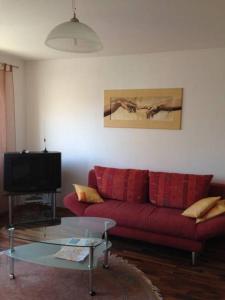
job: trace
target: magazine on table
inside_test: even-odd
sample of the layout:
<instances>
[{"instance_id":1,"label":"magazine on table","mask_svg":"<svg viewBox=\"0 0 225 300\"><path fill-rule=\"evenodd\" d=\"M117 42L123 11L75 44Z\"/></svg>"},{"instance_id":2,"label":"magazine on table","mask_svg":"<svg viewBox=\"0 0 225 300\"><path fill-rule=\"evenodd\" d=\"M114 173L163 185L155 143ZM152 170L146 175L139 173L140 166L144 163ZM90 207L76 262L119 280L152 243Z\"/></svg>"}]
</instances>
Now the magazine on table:
<instances>
[{"instance_id":1,"label":"magazine on table","mask_svg":"<svg viewBox=\"0 0 225 300\"><path fill-rule=\"evenodd\" d=\"M63 246L58 252L54 254L54 257L61 259L64 259L72 261L80 262L84 260L89 254L89 246L85 247L85 245L90 245L90 239L81 239L73 238L67 242L69 246ZM71 246L74 245L76 246Z\"/></svg>"}]
</instances>

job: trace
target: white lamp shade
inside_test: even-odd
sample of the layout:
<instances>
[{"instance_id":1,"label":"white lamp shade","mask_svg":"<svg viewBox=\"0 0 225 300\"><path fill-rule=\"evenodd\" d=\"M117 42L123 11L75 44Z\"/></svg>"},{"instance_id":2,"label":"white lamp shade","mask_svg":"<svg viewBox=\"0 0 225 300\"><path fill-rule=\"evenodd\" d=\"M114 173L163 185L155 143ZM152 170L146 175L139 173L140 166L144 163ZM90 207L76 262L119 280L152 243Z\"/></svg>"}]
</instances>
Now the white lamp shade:
<instances>
[{"instance_id":1,"label":"white lamp shade","mask_svg":"<svg viewBox=\"0 0 225 300\"><path fill-rule=\"evenodd\" d=\"M88 26L82 23L69 21L70 22L65 22L56 26L49 34L46 39L45 44L49 47L57 50L69 52L86 53L95 52L101 50L103 47L101 42L99 38L95 32Z\"/></svg>"}]
</instances>

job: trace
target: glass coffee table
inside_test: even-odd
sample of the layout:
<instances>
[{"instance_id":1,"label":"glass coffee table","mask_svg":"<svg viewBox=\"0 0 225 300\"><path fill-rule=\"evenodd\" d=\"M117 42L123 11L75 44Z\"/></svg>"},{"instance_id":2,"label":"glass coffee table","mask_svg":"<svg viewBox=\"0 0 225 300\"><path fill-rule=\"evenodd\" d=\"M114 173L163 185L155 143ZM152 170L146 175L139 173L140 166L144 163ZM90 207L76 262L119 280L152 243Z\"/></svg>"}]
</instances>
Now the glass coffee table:
<instances>
[{"instance_id":1,"label":"glass coffee table","mask_svg":"<svg viewBox=\"0 0 225 300\"><path fill-rule=\"evenodd\" d=\"M109 250L112 245L108 238L108 230L116 225L116 221L106 218L84 217L67 217L61 219L61 223L59 225L41 226L37 227L25 225L15 228L12 227L8 229L9 235L10 248L5 253L10 257L9 268L10 279L15 279L14 268L15 260L21 260L46 266L79 270L87 270L89 273L89 294L93 296L95 295L95 291L93 289L93 269L98 266L99 258L104 256L104 260L103 267L108 268L109 264L108 260ZM75 260L79 254L85 254L85 258L79 261L74 261L74 250L75 252ZM24 241L25 245L14 246L14 241L15 239L19 241ZM62 255L67 257L67 259L63 259Z\"/></svg>"}]
</instances>

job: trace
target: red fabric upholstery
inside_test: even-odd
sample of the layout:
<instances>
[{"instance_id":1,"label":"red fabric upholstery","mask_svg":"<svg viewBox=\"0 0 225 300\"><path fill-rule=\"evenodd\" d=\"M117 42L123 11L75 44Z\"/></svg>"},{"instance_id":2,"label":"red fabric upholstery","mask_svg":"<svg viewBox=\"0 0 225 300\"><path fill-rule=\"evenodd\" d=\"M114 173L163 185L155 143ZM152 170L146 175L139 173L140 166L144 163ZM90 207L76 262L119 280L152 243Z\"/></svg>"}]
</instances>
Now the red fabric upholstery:
<instances>
[{"instance_id":1,"label":"red fabric upholstery","mask_svg":"<svg viewBox=\"0 0 225 300\"><path fill-rule=\"evenodd\" d=\"M95 170L93 169L89 171L88 178L88 186L93 188L98 189L97 183L97 179L95 174Z\"/></svg>"},{"instance_id":2,"label":"red fabric upholstery","mask_svg":"<svg viewBox=\"0 0 225 300\"><path fill-rule=\"evenodd\" d=\"M76 194L75 195L75 192L69 194L64 197L64 206L74 213L74 214L78 216L82 216L83 215L85 210L89 205L89 204L83 202L79 202Z\"/></svg>"},{"instance_id":3,"label":"red fabric upholstery","mask_svg":"<svg viewBox=\"0 0 225 300\"><path fill-rule=\"evenodd\" d=\"M177 237L149 232L137 229L130 228L117 226L116 227L111 229L110 231L110 235L120 236L123 237L149 242L154 244L167 246L185 250L190 251L194 251L198 252L201 251L204 246L204 242L195 240L184 239Z\"/></svg>"},{"instance_id":4,"label":"red fabric upholstery","mask_svg":"<svg viewBox=\"0 0 225 300\"><path fill-rule=\"evenodd\" d=\"M199 240L205 240L209 239L213 237L220 236L220 235L225 236L225 216L223 215L221 215L209 220L202 223L199 223L197 227L197 236Z\"/></svg>"},{"instance_id":5,"label":"red fabric upholstery","mask_svg":"<svg viewBox=\"0 0 225 300\"><path fill-rule=\"evenodd\" d=\"M95 166L95 172L97 180L98 190L101 196L105 198L112 199L114 199L124 201L126 200L126 190L128 174L128 170L126 169L107 168L105 167Z\"/></svg>"},{"instance_id":6,"label":"red fabric upholstery","mask_svg":"<svg viewBox=\"0 0 225 300\"><path fill-rule=\"evenodd\" d=\"M146 171L134 170L125 170L126 178L122 177L121 181L117 180L113 182L113 187L115 186L119 189L121 185L122 192L115 191L115 195L125 201L119 201L110 199L101 204L89 204L78 202L75 193L71 193L64 198L64 205L77 215L107 217L116 220L117 226L110 231L111 234L147 241L152 243L174 247L191 251L200 251L206 240L217 235L225 235L225 216L220 216L196 225L194 220L181 216L181 210L174 208L160 207L159 204L166 205L175 199L176 205L180 206L187 205L196 198L204 197L210 180L212 176L202 176L179 174L164 173L163 177L162 173L152 172L149 174L157 175L149 182L151 189L152 181L155 186L150 191L152 196L153 191L153 200L159 200L158 206L154 205L150 202L140 203L133 203L136 201L144 201L145 189ZM219 195L225 198L225 184L213 184L210 185L209 196L215 196ZM89 186L96 188L97 184L95 171L89 171ZM112 189L106 190L106 194L112 192ZM186 198L183 193L187 194Z\"/></svg>"},{"instance_id":7,"label":"red fabric upholstery","mask_svg":"<svg viewBox=\"0 0 225 300\"><path fill-rule=\"evenodd\" d=\"M195 240L197 239L196 228L196 223L194 219L188 218L181 215L182 211L183 210L177 209L175 209L158 207L157 208L156 207L151 215L151 225L149 229L152 233L153 232L161 234L173 236ZM145 230L147 229L146 227Z\"/></svg>"},{"instance_id":8,"label":"red fabric upholstery","mask_svg":"<svg viewBox=\"0 0 225 300\"><path fill-rule=\"evenodd\" d=\"M95 166L95 174L96 174L98 190L102 197L109 199L112 199L126 201L133 203L142 203L147 201L148 193L148 170L124 169L120 169L103 167Z\"/></svg>"},{"instance_id":9,"label":"red fabric upholstery","mask_svg":"<svg viewBox=\"0 0 225 300\"><path fill-rule=\"evenodd\" d=\"M147 203L143 204L133 203L129 203L116 200L106 200L105 202L97 205L92 205L87 208L84 213L85 216L89 216L104 217L114 219L117 223L117 225L122 226L134 228L139 228L143 229L143 227L148 227L148 222L150 222L150 218L151 214L155 207Z\"/></svg>"},{"instance_id":10,"label":"red fabric upholstery","mask_svg":"<svg viewBox=\"0 0 225 300\"><path fill-rule=\"evenodd\" d=\"M136 203L140 203L147 202L148 196L148 172L147 170L143 170L129 169L129 172L127 186L127 195L126 200L127 202Z\"/></svg>"},{"instance_id":11,"label":"red fabric upholstery","mask_svg":"<svg viewBox=\"0 0 225 300\"><path fill-rule=\"evenodd\" d=\"M143 204L135 204L113 200L108 200L103 203L92 205L87 208L84 213L85 216L107 217L115 220L118 226L128 227L167 235L176 236L183 238L196 239L196 227L194 219L187 218L181 215L181 210L176 209L164 208L157 208L149 203Z\"/></svg>"},{"instance_id":12,"label":"red fabric upholstery","mask_svg":"<svg viewBox=\"0 0 225 300\"><path fill-rule=\"evenodd\" d=\"M150 172L150 179L149 185L150 187L149 200L154 204L161 207L167 207L184 209L188 207L195 202L208 195L209 188L210 182L213 176L211 175L204 175L182 174L175 173L157 172Z\"/></svg>"}]
</instances>

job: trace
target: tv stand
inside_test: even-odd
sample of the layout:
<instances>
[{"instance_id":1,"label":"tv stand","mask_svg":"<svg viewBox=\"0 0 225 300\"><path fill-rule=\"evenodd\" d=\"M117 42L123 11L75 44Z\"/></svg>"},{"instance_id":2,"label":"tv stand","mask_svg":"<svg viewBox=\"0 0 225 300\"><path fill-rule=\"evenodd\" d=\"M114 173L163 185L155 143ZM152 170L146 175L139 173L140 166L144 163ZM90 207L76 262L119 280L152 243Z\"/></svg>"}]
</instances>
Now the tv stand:
<instances>
[{"instance_id":1,"label":"tv stand","mask_svg":"<svg viewBox=\"0 0 225 300\"><path fill-rule=\"evenodd\" d=\"M17 196L34 195L35 193L28 192L25 192L21 193L12 193L8 194L9 215L9 221L8 219L9 225L10 227L15 225L13 219L13 214L14 202ZM38 193L43 195L45 194L50 196L51 201L51 218L43 220L44 221L43 222L49 221L55 223L53 222L57 222L58 220L56 216L56 194L59 192L55 191L43 191ZM33 220L32 222L30 221L26 223L41 222L42 222L42 221L38 220Z\"/></svg>"}]
</instances>

